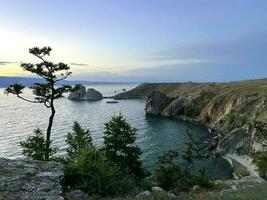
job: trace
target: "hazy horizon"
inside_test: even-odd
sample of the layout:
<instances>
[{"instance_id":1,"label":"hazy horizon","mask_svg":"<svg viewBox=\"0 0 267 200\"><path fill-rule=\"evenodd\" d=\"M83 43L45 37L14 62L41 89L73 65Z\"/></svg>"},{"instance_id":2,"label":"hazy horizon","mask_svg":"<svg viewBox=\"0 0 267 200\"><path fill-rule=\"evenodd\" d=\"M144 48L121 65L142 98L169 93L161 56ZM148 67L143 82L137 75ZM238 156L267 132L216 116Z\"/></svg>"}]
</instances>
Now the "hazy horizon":
<instances>
[{"instance_id":1,"label":"hazy horizon","mask_svg":"<svg viewBox=\"0 0 267 200\"><path fill-rule=\"evenodd\" d=\"M151 0L141 1L119 0L106 1L102 0L82 1L48 1L44 2L30 0L24 1L13 0L0 2L1 11L0 16L0 76L20 76L25 77L30 76L18 66L20 62L39 62L28 54L28 49L34 46L51 46L53 50L50 59L55 62L64 62L70 64L73 75L70 80L82 80L96 82L184 82L188 81L199 82L223 82L262 78L267 77L267 59L265 55L267 51L267 29L265 25L267 21L267 2L262 0L251 1L247 0L232 1L228 0L219 2L210 0L201 1L185 0L178 1L170 0Z\"/></svg>"}]
</instances>

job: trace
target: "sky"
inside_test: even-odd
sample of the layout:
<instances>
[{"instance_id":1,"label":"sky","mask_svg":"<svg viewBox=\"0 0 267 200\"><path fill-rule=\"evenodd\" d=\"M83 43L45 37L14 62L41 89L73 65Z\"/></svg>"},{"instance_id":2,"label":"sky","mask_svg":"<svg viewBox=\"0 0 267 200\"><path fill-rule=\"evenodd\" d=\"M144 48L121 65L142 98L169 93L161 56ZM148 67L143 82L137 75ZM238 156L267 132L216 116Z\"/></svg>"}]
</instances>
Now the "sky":
<instances>
[{"instance_id":1,"label":"sky","mask_svg":"<svg viewBox=\"0 0 267 200\"><path fill-rule=\"evenodd\" d=\"M261 0L112 0L48 0L44 1L38 0L0 0L0 76L32 76L20 68L20 62L39 62L28 53L28 49L35 46L52 46L52 53L48 59L54 62L64 62L69 64L73 73L71 79L76 80L101 81L153 82L216 81L220 82L267 77L267 0Z\"/></svg>"}]
</instances>

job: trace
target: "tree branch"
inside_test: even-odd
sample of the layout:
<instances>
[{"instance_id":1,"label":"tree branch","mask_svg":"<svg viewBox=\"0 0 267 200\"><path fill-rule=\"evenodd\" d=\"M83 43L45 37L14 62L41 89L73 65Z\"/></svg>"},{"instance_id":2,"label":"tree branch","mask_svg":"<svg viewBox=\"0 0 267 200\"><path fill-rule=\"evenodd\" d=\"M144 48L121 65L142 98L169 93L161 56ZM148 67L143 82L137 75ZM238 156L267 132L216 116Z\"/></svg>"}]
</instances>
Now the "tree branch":
<instances>
[{"instance_id":1,"label":"tree branch","mask_svg":"<svg viewBox=\"0 0 267 200\"><path fill-rule=\"evenodd\" d=\"M47 105L47 102L43 102L44 104L47 108L51 108L51 105Z\"/></svg>"},{"instance_id":2,"label":"tree branch","mask_svg":"<svg viewBox=\"0 0 267 200\"><path fill-rule=\"evenodd\" d=\"M41 102L35 101L27 99L19 95L17 95L17 97L25 101L32 103L43 103Z\"/></svg>"}]
</instances>

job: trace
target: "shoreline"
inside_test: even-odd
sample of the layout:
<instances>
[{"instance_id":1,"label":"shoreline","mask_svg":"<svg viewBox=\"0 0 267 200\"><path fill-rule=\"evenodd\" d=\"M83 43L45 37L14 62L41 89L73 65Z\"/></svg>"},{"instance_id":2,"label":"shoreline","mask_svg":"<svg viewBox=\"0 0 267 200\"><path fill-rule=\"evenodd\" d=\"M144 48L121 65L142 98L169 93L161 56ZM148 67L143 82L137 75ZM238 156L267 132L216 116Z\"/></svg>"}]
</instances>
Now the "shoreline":
<instances>
[{"instance_id":1,"label":"shoreline","mask_svg":"<svg viewBox=\"0 0 267 200\"><path fill-rule=\"evenodd\" d=\"M253 164L252 159L252 158L247 155L228 154L226 154L222 156L233 166L233 170L234 168L232 161L238 162L241 165L246 168L246 170L249 172L249 176L253 176L260 177L257 171L257 167Z\"/></svg>"},{"instance_id":2,"label":"shoreline","mask_svg":"<svg viewBox=\"0 0 267 200\"><path fill-rule=\"evenodd\" d=\"M220 155L220 157L221 157L227 161L231 166L233 170L233 175L234 179L239 179L243 178L242 176L241 178L237 176L235 167L233 163L233 161L237 162L238 163L242 166L248 171L249 175L245 176L244 177L252 176L261 178L260 177L257 171L257 168L255 164L253 164L252 159L251 157L247 155L242 155L232 154L226 153L228 154ZM182 116L177 116L169 117L171 116L166 116L158 115L161 117L166 118L179 120L197 125L202 126L208 129L209 133L213 135L213 138L221 134L223 134L222 133L221 129L213 125L208 123L204 123L199 121L195 119ZM211 142L210 145L212 144Z\"/></svg>"}]
</instances>

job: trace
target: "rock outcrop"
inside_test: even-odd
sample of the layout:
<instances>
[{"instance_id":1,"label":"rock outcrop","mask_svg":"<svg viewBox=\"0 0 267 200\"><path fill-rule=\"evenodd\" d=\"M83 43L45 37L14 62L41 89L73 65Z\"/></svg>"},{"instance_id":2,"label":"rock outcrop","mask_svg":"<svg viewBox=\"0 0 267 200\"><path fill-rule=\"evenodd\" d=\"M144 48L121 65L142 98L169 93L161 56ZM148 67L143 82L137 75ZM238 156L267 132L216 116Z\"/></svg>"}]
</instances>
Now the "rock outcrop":
<instances>
[{"instance_id":1,"label":"rock outcrop","mask_svg":"<svg viewBox=\"0 0 267 200\"><path fill-rule=\"evenodd\" d=\"M94 90L96 89L90 88L89 89L88 88L85 96L85 99L91 101L95 101L103 99L103 98L102 94L98 91Z\"/></svg>"},{"instance_id":2,"label":"rock outcrop","mask_svg":"<svg viewBox=\"0 0 267 200\"><path fill-rule=\"evenodd\" d=\"M63 170L63 165L59 163L53 162L46 162L27 160L20 159L16 160L11 160L0 158L0 199L4 199L17 200L17 199L24 200L32 199L33 200L63 200L61 183L63 179L64 175Z\"/></svg>"},{"instance_id":3,"label":"rock outcrop","mask_svg":"<svg viewBox=\"0 0 267 200\"><path fill-rule=\"evenodd\" d=\"M87 89L87 92L85 86L79 84L75 86L75 91L71 92L68 97L68 99L72 100L83 101L95 101L103 99L103 97L101 93L92 88Z\"/></svg>"},{"instance_id":4,"label":"rock outcrop","mask_svg":"<svg viewBox=\"0 0 267 200\"><path fill-rule=\"evenodd\" d=\"M84 98L86 94L86 87L80 84L79 84L75 86L75 91L71 92L68 97L68 99L73 100L80 100Z\"/></svg>"},{"instance_id":5,"label":"rock outcrop","mask_svg":"<svg viewBox=\"0 0 267 200\"><path fill-rule=\"evenodd\" d=\"M166 95L159 92L155 92L155 91L148 96L145 109L147 114L160 115L164 108L170 103L172 99L167 96Z\"/></svg>"},{"instance_id":6,"label":"rock outcrop","mask_svg":"<svg viewBox=\"0 0 267 200\"><path fill-rule=\"evenodd\" d=\"M236 82L226 83L171 83L143 84L125 93L118 95L122 98L133 97L147 98L146 107L146 114L157 115L188 120L208 125L215 128L217 134L221 134L219 141L213 141L220 146L211 148L217 153L219 150L221 154L229 153L247 154L251 151L261 151L267 143L267 139L266 134L262 133L262 130L267 131L267 79ZM153 95L148 95L153 91Z\"/></svg>"}]
</instances>

